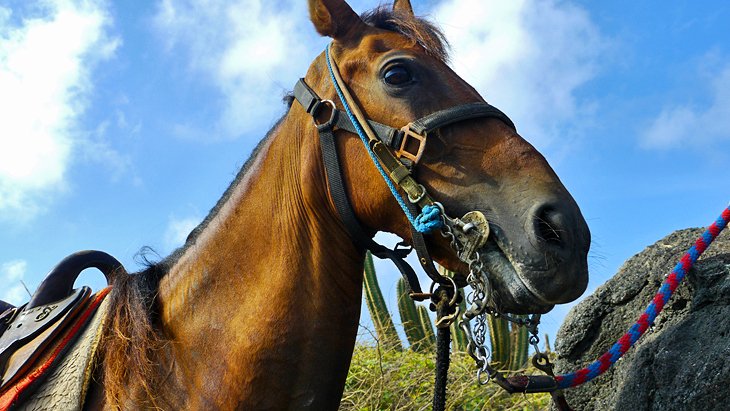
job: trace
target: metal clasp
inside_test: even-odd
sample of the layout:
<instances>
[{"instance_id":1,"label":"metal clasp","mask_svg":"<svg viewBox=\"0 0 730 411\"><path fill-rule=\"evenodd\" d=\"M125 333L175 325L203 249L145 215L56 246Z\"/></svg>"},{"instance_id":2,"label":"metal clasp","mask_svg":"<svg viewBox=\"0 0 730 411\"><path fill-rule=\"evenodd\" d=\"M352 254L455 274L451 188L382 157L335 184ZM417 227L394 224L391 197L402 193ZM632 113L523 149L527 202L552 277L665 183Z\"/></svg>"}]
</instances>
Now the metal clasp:
<instances>
[{"instance_id":1,"label":"metal clasp","mask_svg":"<svg viewBox=\"0 0 730 411\"><path fill-rule=\"evenodd\" d=\"M411 129L412 122L410 123L400 129L403 134L399 148L395 152L396 156L405 158L417 164L425 150L426 142L426 134L422 135L417 133ZM415 143L419 145L417 148L411 146Z\"/></svg>"},{"instance_id":2,"label":"metal clasp","mask_svg":"<svg viewBox=\"0 0 730 411\"><path fill-rule=\"evenodd\" d=\"M451 223L455 226L454 234L457 240L461 243L462 247L459 256L462 261L468 262L477 250L485 244L490 233L489 223L484 214L479 211L471 211L463 216L461 219L453 219Z\"/></svg>"}]
</instances>

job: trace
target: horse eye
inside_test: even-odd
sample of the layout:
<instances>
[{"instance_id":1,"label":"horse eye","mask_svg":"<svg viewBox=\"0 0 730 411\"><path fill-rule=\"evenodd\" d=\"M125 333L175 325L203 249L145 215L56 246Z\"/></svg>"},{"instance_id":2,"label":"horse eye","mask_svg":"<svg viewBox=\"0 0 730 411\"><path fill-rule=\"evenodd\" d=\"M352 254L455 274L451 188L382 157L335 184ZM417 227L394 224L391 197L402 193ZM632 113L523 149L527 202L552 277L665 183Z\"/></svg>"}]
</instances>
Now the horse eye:
<instances>
[{"instance_id":1,"label":"horse eye","mask_svg":"<svg viewBox=\"0 0 730 411\"><path fill-rule=\"evenodd\" d=\"M403 85L409 83L412 79L411 73L403 66L394 66L386 70L383 76L385 82L391 85L398 86Z\"/></svg>"}]
</instances>

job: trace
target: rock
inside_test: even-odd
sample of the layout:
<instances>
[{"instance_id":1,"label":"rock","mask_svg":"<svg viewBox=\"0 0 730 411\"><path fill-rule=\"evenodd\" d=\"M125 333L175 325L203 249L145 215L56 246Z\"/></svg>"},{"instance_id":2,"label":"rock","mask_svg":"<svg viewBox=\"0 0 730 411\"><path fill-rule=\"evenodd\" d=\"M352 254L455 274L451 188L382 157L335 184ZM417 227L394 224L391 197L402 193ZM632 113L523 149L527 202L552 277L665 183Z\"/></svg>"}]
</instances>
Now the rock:
<instances>
[{"instance_id":1,"label":"rock","mask_svg":"<svg viewBox=\"0 0 730 411\"><path fill-rule=\"evenodd\" d=\"M730 234L722 233L700 259L675 292L654 324L636 344L607 372L582 386L565 391L568 402L575 410L711 410L730 409L730 349ZM611 347L643 313L664 279L705 229L688 229L675 232L628 260L614 277L570 311L556 336L557 373L573 372L594 361Z\"/></svg>"}]
</instances>

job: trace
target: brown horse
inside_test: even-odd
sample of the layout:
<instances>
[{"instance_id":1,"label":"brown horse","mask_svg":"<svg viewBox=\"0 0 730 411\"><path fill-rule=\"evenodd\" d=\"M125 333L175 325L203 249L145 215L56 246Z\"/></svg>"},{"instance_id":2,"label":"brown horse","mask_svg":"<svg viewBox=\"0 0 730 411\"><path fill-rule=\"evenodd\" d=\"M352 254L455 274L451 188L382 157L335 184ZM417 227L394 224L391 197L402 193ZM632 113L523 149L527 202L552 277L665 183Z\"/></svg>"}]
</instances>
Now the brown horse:
<instances>
[{"instance_id":1,"label":"brown horse","mask_svg":"<svg viewBox=\"0 0 730 411\"><path fill-rule=\"evenodd\" d=\"M103 350L87 403L87 408L238 409L336 409L340 401L356 337L361 305L364 249L352 241L332 201L314 121L296 101L264 139L207 219L189 237L185 246L160 263L114 284L112 321L103 339ZM579 209L544 158L508 124L497 118L480 118L457 122L430 136L423 157L413 168L418 180L447 211L457 216L478 209L490 219L491 233L483 252L499 307L507 313L547 312L556 304L575 300L586 288L589 233ZM342 0L309 0L310 17L318 33L332 38L331 55L358 105L373 121L399 127L425 115L461 104L484 101L481 96L447 66L446 43L436 27L414 16L409 0L396 0L392 10L381 8L360 17ZM357 135L341 129L335 133L345 187L356 217L370 234L385 230L410 241L409 223L380 176ZM311 64L304 81L320 96L342 107L331 82L323 54ZM465 276L469 268L456 257L448 241L437 234L426 236L428 248L438 263Z\"/></svg>"}]
</instances>

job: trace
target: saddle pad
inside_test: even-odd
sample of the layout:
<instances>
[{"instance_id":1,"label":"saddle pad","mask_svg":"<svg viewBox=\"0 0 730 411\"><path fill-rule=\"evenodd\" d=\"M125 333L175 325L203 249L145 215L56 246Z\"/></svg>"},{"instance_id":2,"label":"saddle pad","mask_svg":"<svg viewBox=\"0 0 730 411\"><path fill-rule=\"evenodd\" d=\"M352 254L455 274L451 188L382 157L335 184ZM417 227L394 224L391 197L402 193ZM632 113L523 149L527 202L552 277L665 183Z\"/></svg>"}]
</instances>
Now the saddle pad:
<instances>
[{"instance_id":1,"label":"saddle pad","mask_svg":"<svg viewBox=\"0 0 730 411\"><path fill-rule=\"evenodd\" d=\"M29 410L80 410L83 406L90 379L96 352L108 309L108 303L104 300L110 289L106 288L95 295L78 320L42 363L12 387L5 389L0 395L0 411L4 411L12 409Z\"/></svg>"}]
</instances>

